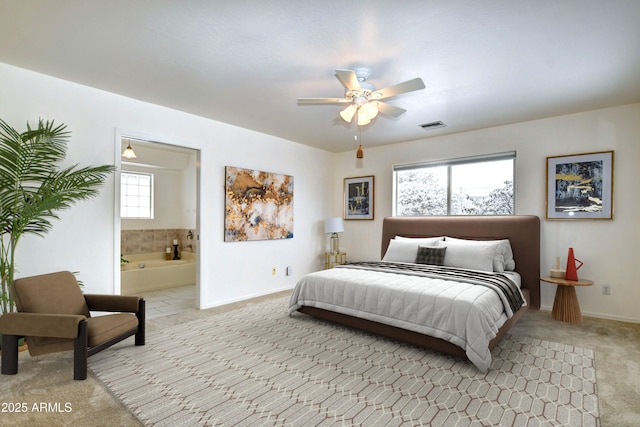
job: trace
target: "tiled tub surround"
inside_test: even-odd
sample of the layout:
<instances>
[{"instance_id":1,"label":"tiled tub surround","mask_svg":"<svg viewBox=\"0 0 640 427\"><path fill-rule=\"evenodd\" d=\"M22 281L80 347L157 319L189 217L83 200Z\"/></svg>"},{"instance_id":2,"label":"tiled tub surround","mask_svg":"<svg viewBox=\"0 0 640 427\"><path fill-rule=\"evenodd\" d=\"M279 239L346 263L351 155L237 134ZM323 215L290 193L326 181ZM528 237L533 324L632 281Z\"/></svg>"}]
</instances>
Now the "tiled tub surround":
<instances>
[{"instance_id":1,"label":"tiled tub surround","mask_svg":"<svg viewBox=\"0 0 640 427\"><path fill-rule=\"evenodd\" d=\"M124 255L124 258L130 262L121 264L121 295L129 295L195 284L196 274L196 257L194 253L190 252L181 252L181 260L166 260L165 252L153 252L155 253Z\"/></svg>"},{"instance_id":2,"label":"tiled tub surround","mask_svg":"<svg viewBox=\"0 0 640 427\"><path fill-rule=\"evenodd\" d=\"M173 253L173 248L172 243L175 238L179 243L179 252L196 252L196 236L194 230L184 229L137 229L135 230L121 230L121 253L129 255L136 254L147 254L159 252L165 253L167 247L171 247L171 253ZM192 239L187 238L190 230L194 234Z\"/></svg>"}]
</instances>

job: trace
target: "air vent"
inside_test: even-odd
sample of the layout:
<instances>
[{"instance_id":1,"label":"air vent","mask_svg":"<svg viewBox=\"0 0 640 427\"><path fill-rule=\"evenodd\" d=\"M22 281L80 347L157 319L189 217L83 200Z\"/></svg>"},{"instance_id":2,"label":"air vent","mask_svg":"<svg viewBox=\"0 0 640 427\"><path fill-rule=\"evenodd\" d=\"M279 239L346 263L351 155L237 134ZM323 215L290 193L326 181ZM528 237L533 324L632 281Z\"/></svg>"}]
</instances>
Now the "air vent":
<instances>
[{"instance_id":1,"label":"air vent","mask_svg":"<svg viewBox=\"0 0 640 427\"><path fill-rule=\"evenodd\" d=\"M431 130L446 127L446 123L445 125L442 121L436 121L434 122L426 123L419 126L426 130Z\"/></svg>"}]
</instances>

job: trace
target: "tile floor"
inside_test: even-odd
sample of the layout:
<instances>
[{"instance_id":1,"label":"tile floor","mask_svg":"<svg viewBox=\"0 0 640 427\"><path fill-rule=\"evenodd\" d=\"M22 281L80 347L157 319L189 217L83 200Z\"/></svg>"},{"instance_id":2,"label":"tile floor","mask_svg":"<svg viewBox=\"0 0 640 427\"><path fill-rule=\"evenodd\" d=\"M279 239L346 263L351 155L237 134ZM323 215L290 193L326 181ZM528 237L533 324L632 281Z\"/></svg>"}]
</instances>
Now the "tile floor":
<instances>
[{"instance_id":1,"label":"tile floor","mask_svg":"<svg viewBox=\"0 0 640 427\"><path fill-rule=\"evenodd\" d=\"M196 294L197 290L195 285L191 285L157 291L147 292L142 294L146 301L146 318L150 319L167 316L173 314L178 313L187 309L195 308Z\"/></svg>"}]
</instances>

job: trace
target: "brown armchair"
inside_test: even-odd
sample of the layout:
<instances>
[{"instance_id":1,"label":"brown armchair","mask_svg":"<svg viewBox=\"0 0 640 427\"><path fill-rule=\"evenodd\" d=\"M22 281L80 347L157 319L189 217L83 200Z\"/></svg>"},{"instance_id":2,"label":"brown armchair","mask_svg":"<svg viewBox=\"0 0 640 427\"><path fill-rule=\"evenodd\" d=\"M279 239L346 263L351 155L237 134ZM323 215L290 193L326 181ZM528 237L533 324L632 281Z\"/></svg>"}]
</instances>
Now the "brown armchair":
<instances>
[{"instance_id":1,"label":"brown armchair","mask_svg":"<svg viewBox=\"0 0 640 427\"><path fill-rule=\"evenodd\" d=\"M25 337L31 357L56 352L74 350L74 380L84 380L87 376L87 358L92 355L130 336L135 335L135 345L145 345L145 300L140 296L99 295L83 294L74 275L66 271L16 279L12 285L12 290L18 312L5 314L0 317L0 331L2 339L1 374L16 374L18 370L18 337ZM118 312L101 316L91 317L90 311Z\"/></svg>"}]
</instances>

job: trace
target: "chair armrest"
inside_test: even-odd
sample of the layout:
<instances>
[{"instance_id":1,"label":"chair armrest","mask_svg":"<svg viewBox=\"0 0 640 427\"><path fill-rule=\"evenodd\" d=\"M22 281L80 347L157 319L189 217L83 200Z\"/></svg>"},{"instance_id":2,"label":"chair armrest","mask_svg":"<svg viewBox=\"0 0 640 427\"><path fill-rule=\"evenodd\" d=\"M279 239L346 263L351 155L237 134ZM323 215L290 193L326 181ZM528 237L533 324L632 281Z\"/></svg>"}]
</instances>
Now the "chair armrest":
<instances>
[{"instance_id":1,"label":"chair armrest","mask_svg":"<svg viewBox=\"0 0 640 427\"><path fill-rule=\"evenodd\" d=\"M37 313L27 313L19 312L17 313L6 313L0 317L0 333L7 335L30 336L45 337L68 338L76 338L78 335L78 324L87 318L83 315L49 314Z\"/></svg>"},{"instance_id":2,"label":"chair armrest","mask_svg":"<svg viewBox=\"0 0 640 427\"><path fill-rule=\"evenodd\" d=\"M144 298L140 296L127 296L103 294L84 294L85 300L90 311L124 312L137 313L139 310L139 302Z\"/></svg>"}]
</instances>

